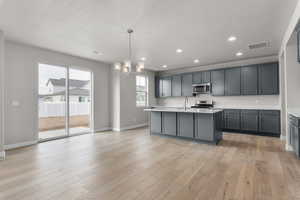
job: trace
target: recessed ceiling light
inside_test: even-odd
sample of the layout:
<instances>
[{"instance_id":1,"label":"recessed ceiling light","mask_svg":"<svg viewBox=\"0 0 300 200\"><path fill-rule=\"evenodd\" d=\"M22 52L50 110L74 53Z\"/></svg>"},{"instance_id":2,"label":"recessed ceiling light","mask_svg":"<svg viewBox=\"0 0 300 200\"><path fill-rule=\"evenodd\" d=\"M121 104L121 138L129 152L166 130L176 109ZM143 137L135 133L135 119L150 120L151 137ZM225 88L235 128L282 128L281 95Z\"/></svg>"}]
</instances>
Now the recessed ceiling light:
<instances>
[{"instance_id":1,"label":"recessed ceiling light","mask_svg":"<svg viewBox=\"0 0 300 200\"><path fill-rule=\"evenodd\" d=\"M167 68L167 65L164 65L161 67L166 68Z\"/></svg>"},{"instance_id":2,"label":"recessed ceiling light","mask_svg":"<svg viewBox=\"0 0 300 200\"><path fill-rule=\"evenodd\" d=\"M178 49L177 48L176 53L182 53L184 51L182 49Z\"/></svg>"},{"instance_id":3,"label":"recessed ceiling light","mask_svg":"<svg viewBox=\"0 0 300 200\"><path fill-rule=\"evenodd\" d=\"M238 52L237 51L236 56L242 56L244 54L242 52Z\"/></svg>"},{"instance_id":4,"label":"recessed ceiling light","mask_svg":"<svg viewBox=\"0 0 300 200\"><path fill-rule=\"evenodd\" d=\"M142 57L141 59L142 61L146 61L147 60L146 57Z\"/></svg>"},{"instance_id":5,"label":"recessed ceiling light","mask_svg":"<svg viewBox=\"0 0 300 200\"><path fill-rule=\"evenodd\" d=\"M195 58L194 63L199 63L199 61L200 60L196 59Z\"/></svg>"},{"instance_id":6,"label":"recessed ceiling light","mask_svg":"<svg viewBox=\"0 0 300 200\"><path fill-rule=\"evenodd\" d=\"M234 36L230 36L228 39L229 42L233 42L237 40L238 39Z\"/></svg>"},{"instance_id":7,"label":"recessed ceiling light","mask_svg":"<svg viewBox=\"0 0 300 200\"><path fill-rule=\"evenodd\" d=\"M103 53L99 52L95 50L96 51L93 51L94 54L99 55L103 55Z\"/></svg>"}]
</instances>

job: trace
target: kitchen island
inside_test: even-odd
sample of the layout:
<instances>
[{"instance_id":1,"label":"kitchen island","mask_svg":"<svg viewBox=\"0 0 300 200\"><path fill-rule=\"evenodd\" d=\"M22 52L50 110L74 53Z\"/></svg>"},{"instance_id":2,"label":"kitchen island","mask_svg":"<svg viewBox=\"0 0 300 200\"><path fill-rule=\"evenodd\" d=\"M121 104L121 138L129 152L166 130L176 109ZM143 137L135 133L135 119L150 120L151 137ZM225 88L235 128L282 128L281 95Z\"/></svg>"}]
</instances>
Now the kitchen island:
<instances>
[{"instance_id":1,"label":"kitchen island","mask_svg":"<svg viewBox=\"0 0 300 200\"><path fill-rule=\"evenodd\" d=\"M204 142L208 143L217 144L222 138L222 109L213 109L177 108L155 107L157 108L153 108L145 109L145 111L150 112L150 133L158 135L175 137L192 140L200 142Z\"/></svg>"}]
</instances>

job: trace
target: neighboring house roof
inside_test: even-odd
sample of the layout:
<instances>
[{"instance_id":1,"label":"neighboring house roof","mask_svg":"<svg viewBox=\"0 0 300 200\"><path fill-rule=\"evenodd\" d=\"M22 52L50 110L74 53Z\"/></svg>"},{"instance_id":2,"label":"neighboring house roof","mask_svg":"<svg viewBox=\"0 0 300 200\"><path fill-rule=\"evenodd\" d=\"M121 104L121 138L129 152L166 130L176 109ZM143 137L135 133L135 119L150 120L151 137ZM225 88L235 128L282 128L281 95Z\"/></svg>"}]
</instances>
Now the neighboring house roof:
<instances>
[{"instance_id":1,"label":"neighboring house roof","mask_svg":"<svg viewBox=\"0 0 300 200\"><path fill-rule=\"evenodd\" d=\"M77 80L73 79L69 79L69 86L72 87L80 88L83 87L89 83L89 81ZM66 79L64 78L60 78L62 79L49 79L46 85L49 86L47 85L51 82L53 86L55 86L64 87L66 82Z\"/></svg>"},{"instance_id":2,"label":"neighboring house roof","mask_svg":"<svg viewBox=\"0 0 300 200\"><path fill-rule=\"evenodd\" d=\"M90 96L90 91L88 89L74 88L75 89L70 89L69 92L69 96ZM52 93L54 94L39 95L39 99L40 98L55 96L61 96L65 95L65 91L60 91L62 92Z\"/></svg>"}]
</instances>

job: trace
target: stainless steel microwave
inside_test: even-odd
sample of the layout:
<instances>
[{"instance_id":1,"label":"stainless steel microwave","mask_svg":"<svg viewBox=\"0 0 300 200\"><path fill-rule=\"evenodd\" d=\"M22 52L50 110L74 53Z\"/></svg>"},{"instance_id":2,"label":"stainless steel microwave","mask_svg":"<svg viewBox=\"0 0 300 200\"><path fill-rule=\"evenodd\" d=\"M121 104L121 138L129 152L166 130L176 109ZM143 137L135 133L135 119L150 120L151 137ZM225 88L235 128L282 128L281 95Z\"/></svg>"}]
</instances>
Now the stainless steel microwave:
<instances>
[{"instance_id":1,"label":"stainless steel microwave","mask_svg":"<svg viewBox=\"0 0 300 200\"><path fill-rule=\"evenodd\" d=\"M211 91L211 85L210 83L206 83L204 84L194 84L192 85L193 89L193 95L196 96L198 94L209 94Z\"/></svg>"}]
</instances>

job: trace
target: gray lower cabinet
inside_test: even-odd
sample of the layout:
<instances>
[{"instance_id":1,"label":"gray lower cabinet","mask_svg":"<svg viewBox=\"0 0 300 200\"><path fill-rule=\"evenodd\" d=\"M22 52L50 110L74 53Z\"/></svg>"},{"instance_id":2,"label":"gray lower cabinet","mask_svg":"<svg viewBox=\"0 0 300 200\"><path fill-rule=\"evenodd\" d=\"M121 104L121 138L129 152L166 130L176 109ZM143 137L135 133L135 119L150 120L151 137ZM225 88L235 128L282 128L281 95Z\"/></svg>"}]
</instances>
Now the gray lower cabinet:
<instances>
[{"instance_id":1,"label":"gray lower cabinet","mask_svg":"<svg viewBox=\"0 0 300 200\"><path fill-rule=\"evenodd\" d=\"M194 138L194 114L192 113L177 113L177 132L179 137L190 138Z\"/></svg>"},{"instance_id":2,"label":"gray lower cabinet","mask_svg":"<svg viewBox=\"0 0 300 200\"><path fill-rule=\"evenodd\" d=\"M181 75L175 75L177 76L173 76L172 79L172 96L175 97L181 96Z\"/></svg>"},{"instance_id":3,"label":"gray lower cabinet","mask_svg":"<svg viewBox=\"0 0 300 200\"><path fill-rule=\"evenodd\" d=\"M268 110L263 110L259 111L259 132L263 133L267 133L280 135L280 111Z\"/></svg>"},{"instance_id":4,"label":"gray lower cabinet","mask_svg":"<svg viewBox=\"0 0 300 200\"><path fill-rule=\"evenodd\" d=\"M161 121L162 123L162 113L160 112L151 112L150 124L150 128L152 133L161 134L162 130Z\"/></svg>"},{"instance_id":5,"label":"gray lower cabinet","mask_svg":"<svg viewBox=\"0 0 300 200\"><path fill-rule=\"evenodd\" d=\"M183 74L182 77L182 96L193 96L193 90L192 86L193 82L193 75L191 74Z\"/></svg>"},{"instance_id":6,"label":"gray lower cabinet","mask_svg":"<svg viewBox=\"0 0 300 200\"><path fill-rule=\"evenodd\" d=\"M215 70L211 72L211 87L212 95L215 96L224 96L225 94L225 70Z\"/></svg>"},{"instance_id":7,"label":"gray lower cabinet","mask_svg":"<svg viewBox=\"0 0 300 200\"><path fill-rule=\"evenodd\" d=\"M172 85L171 81L171 77L165 77L161 80L163 80L162 85L162 96L165 97L170 97L171 95L171 91L172 93L171 89L171 85Z\"/></svg>"},{"instance_id":8,"label":"gray lower cabinet","mask_svg":"<svg viewBox=\"0 0 300 200\"><path fill-rule=\"evenodd\" d=\"M258 124L259 115L259 111L255 110L241 110L241 130L245 131L258 132L259 127Z\"/></svg>"},{"instance_id":9,"label":"gray lower cabinet","mask_svg":"<svg viewBox=\"0 0 300 200\"><path fill-rule=\"evenodd\" d=\"M259 77L259 95L270 95L279 94L279 71L278 63L268 63L266 64L261 64L259 67L259 73L258 71Z\"/></svg>"},{"instance_id":10,"label":"gray lower cabinet","mask_svg":"<svg viewBox=\"0 0 300 200\"><path fill-rule=\"evenodd\" d=\"M213 134L206 134L209 133L214 132L214 126L213 119L213 115L203 114L195 114L195 122L194 126L195 134L195 139L197 139L207 141L213 141L214 139L214 138Z\"/></svg>"},{"instance_id":11,"label":"gray lower cabinet","mask_svg":"<svg viewBox=\"0 0 300 200\"><path fill-rule=\"evenodd\" d=\"M224 116L224 129L229 130L240 130L241 128L241 118L240 113L241 115L241 110L231 109L227 109L229 110L224 110L223 114Z\"/></svg>"},{"instance_id":12,"label":"gray lower cabinet","mask_svg":"<svg viewBox=\"0 0 300 200\"><path fill-rule=\"evenodd\" d=\"M300 119L296 117L292 116L294 115L289 115L289 142L292 146L294 151L298 157L299 159L300 157L300 139L299 135L300 125Z\"/></svg>"},{"instance_id":13,"label":"gray lower cabinet","mask_svg":"<svg viewBox=\"0 0 300 200\"><path fill-rule=\"evenodd\" d=\"M195 113L194 116L194 135L195 139L203 141L212 142L217 144L222 138L223 137L222 126L222 112L217 112L219 113L209 114L203 114Z\"/></svg>"},{"instance_id":14,"label":"gray lower cabinet","mask_svg":"<svg viewBox=\"0 0 300 200\"><path fill-rule=\"evenodd\" d=\"M252 65L250 66L246 66L241 68L241 95L257 95L258 93L258 65Z\"/></svg>"},{"instance_id":15,"label":"gray lower cabinet","mask_svg":"<svg viewBox=\"0 0 300 200\"><path fill-rule=\"evenodd\" d=\"M226 69L225 72L225 96L237 96L241 95L241 69L238 67L234 68Z\"/></svg>"},{"instance_id":16,"label":"gray lower cabinet","mask_svg":"<svg viewBox=\"0 0 300 200\"><path fill-rule=\"evenodd\" d=\"M162 115L162 134L170 135L175 136L177 135L177 113L173 112L163 112Z\"/></svg>"}]
</instances>

